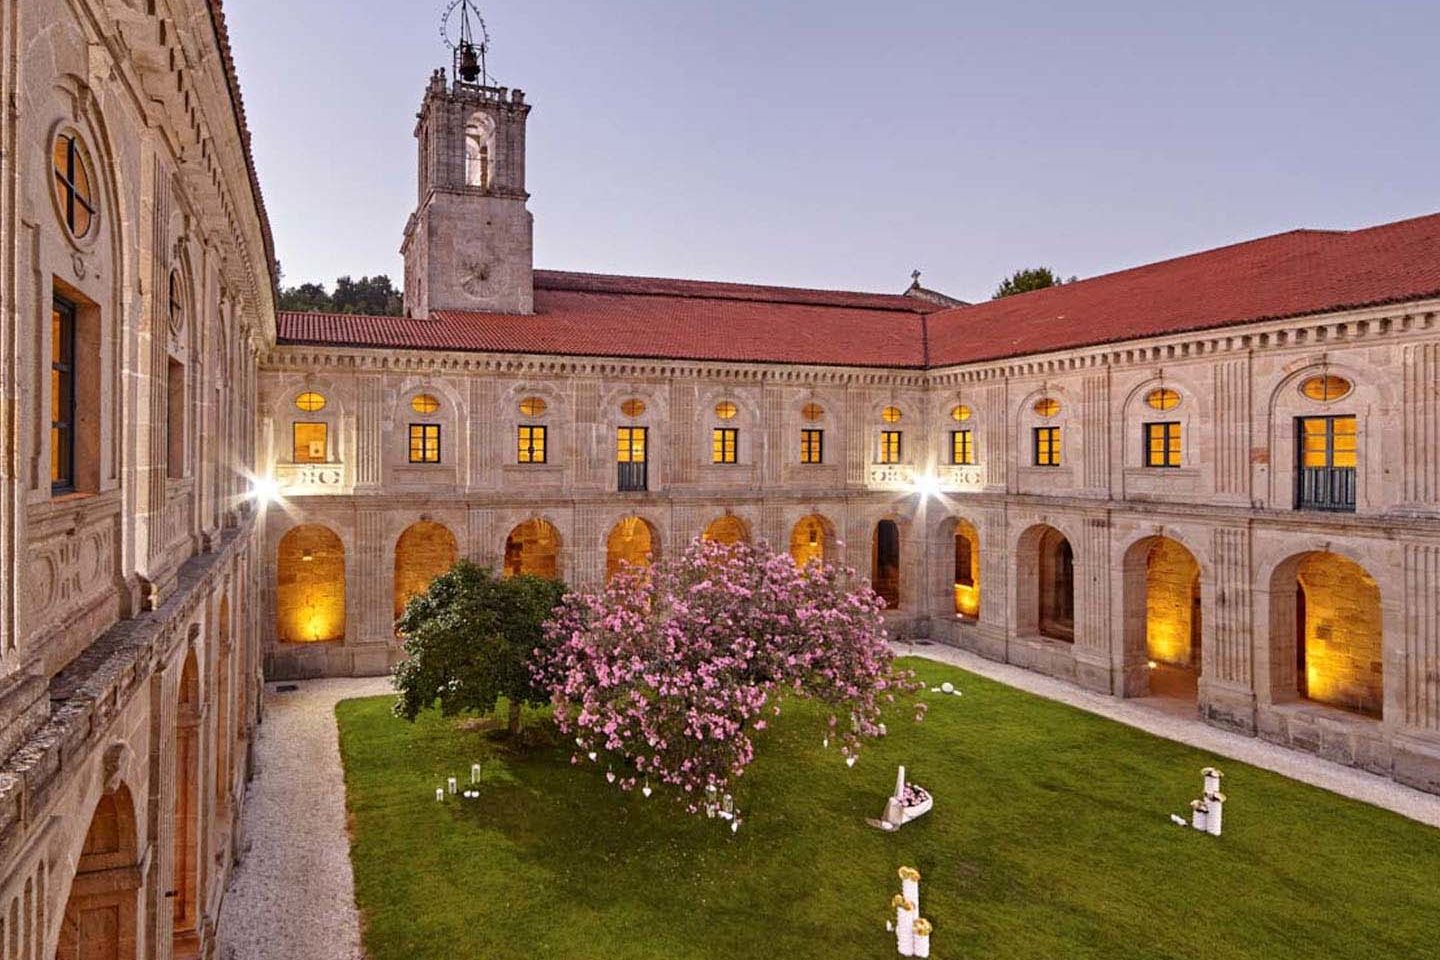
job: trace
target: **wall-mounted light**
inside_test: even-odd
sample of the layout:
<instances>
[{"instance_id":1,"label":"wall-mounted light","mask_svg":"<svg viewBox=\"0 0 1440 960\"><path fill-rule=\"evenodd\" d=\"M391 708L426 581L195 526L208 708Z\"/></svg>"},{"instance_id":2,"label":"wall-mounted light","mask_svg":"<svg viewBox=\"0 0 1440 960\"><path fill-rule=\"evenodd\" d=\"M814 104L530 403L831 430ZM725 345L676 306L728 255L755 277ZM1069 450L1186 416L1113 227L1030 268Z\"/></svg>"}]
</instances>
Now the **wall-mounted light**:
<instances>
[{"instance_id":1,"label":"wall-mounted light","mask_svg":"<svg viewBox=\"0 0 1440 960\"><path fill-rule=\"evenodd\" d=\"M272 476L257 477L252 480L250 495L254 499L261 503L270 503L279 500L279 486L273 477Z\"/></svg>"},{"instance_id":2,"label":"wall-mounted light","mask_svg":"<svg viewBox=\"0 0 1440 960\"><path fill-rule=\"evenodd\" d=\"M305 549L302 551L301 562L312 562L314 559L311 549Z\"/></svg>"},{"instance_id":3,"label":"wall-mounted light","mask_svg":"<svg viewBox=\"0 0 1440 960\"><path fill-rule=\"evenodd\" d=\"M924 474L916 478L913 483L913 491L923 497L938 497L941 492L941 485L939 479L932 474Z\"/></svg>"}]
</instances>

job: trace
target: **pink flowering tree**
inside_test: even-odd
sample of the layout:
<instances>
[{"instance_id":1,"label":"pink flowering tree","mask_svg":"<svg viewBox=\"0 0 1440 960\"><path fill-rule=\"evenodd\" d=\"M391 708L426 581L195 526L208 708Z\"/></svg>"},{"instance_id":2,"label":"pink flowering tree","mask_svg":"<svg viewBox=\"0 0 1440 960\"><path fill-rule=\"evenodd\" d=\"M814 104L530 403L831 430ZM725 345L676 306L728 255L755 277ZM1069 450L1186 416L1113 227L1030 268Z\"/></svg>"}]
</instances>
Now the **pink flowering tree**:
<instances>
[{"instance_id":1,"label":"pink flowering tree","mask_svg":"<svg viewBox=\"0 0 1440 960\"><path fill-rule=\"evenodd\" d=\"M856 757L863 738L877 736L882 705L918 687L912 674L895 672L881 614L883 602L852 570L816 561L798 568L788 554L772 552L767 546L726 545L696 540L681 556L647 568L625 568L602 591L570 593L546 626L548 645L536 653L536 676L551 696L559 729L575 738L574 764L606 755L623 769L606 775L624 790L652 781L676 787L693 812L708 786L723 792L754 758L755 737L780 710L784 696L811 698L829 705L831 734L844 757Z\"/></svg>"}]
</instances>

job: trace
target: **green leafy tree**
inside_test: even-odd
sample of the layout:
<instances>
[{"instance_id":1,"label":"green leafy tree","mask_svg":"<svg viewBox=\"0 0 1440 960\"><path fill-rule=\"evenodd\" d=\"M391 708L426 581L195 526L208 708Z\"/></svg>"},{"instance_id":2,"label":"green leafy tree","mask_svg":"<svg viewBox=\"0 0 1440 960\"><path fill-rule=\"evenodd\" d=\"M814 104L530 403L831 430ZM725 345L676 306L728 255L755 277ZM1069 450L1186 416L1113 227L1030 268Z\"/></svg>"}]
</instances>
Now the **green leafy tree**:
<instances>
[{"instance_id":1,"label":"green leafy tree","mask_svg":"<svg viewBox=\"0 0 1440 960\"><path fill-rule=\"evenodd\" d=\"M364 276L357 280L348 275L337 278L333 294L322 284L309 282L280 289L280 309L285 311L337 313L385 316L397 316L403 313L403 298L388 276L383 274L372 277Z\"/></svg>"},{"instance_id":2,"label":"green leafy tree","mask_svg":"<svg viewBox=\"0 0 1440 960\"><path fill-rule=\"evenodd\" d=\"M279 306L281 310L300 312L330 312L333 303L323 284L312 283L304 283L294 287L283 288L280 292Z\"/></svg>"},{"instance_id":3,"label":"green leafy tree","mask_svg":"<svg viewBox=\"0 0 1440 960\"><path fill-rule=\"evenodd\" d=\"M1059 285L1066 283L1050 267L1037 267L1018 270L1000 283L991 299L996 299Z\"/></svg>"},{"instance_id":4,"label":"green leafy tree","mask_svg":"<svg viewBox=\"0 0 1440 960\"><path fill-rule=\"evenodd\" d=\"M543 705L550 701L549 693L535 684L530 664L537 649L549 647L542 627L567 590L561 581L525 575L504 578L463 559L450 570L433 581L426 592L410 600L398 623L407 657L397 668L394 680L399 697L394 709L397 715L412 720L438 700L442 714L449 717L467 711L493 713L501 696L509 701L508 725L512 734L519 731L522 704Z\"/></svg>"}]
</instances>

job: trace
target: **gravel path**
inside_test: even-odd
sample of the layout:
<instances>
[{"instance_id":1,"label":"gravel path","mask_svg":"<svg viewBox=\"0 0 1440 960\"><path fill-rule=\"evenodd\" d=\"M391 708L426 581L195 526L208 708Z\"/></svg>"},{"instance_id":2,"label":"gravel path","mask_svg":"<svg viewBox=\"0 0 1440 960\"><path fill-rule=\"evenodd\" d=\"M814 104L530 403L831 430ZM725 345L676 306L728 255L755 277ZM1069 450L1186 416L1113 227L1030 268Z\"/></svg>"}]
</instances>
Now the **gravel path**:
<instances>
[{"instance_id":1,"label":"gravel path","mask_svg":"<svg viewBox=\"0 0 1440 960\"><path fill-rule=\"evenodd\" d=\"M1018 689L1073 706L1171 740L1252 765L1389 810L1434 827L1440 827L1440 796L1424 793L1379 776L1257 739L1214 728L1196 718L1180 717L1151 701L1118 699L1082 689L1073 683L1037 674L1015 666L987 660L969 652L946 646L894 643L895 652L950 664Z\"/></svg>"},{"instance_id":2,"label":"gravel path","mask_svg":"<svg viewBox=\"0 0 1440 960\"><path fill-rule=\"evenodd\" d=\"M265 715L255 747L256 774L249 787L243 815L243 842L250 844L233 877L223 905L218 932L219 960L361 960L362 954L347 835L342 776L334 709L339 700L391 692L388 677L304 681L295 692L277 693L274 684L266 685Z\"/></svg>"}]
</instances>

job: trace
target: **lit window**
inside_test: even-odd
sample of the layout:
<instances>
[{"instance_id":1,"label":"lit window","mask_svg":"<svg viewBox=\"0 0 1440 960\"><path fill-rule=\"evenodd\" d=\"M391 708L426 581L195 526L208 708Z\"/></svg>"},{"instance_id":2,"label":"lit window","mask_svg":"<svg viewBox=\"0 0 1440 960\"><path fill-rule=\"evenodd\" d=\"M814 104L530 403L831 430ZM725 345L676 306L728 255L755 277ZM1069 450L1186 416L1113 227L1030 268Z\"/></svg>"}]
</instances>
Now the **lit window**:
<instances>
[{"instance_id":1,"label":"lit window","mask_svg":"<svg viewBox=\"0 0 1440 960\"><path fill-rule=\"evenodd\" d=\"M1036 401L1033 407L1034 412L1041 417L1052 417L1059 413L1061 406L1057 400L1047 397Z\"/></svg>"},{"instance_id":2,"label":"lit window","mask_svg":"<svg viewBox=\"0 0 1440 960\"><path fill-rule=\"evenodd\" d=\"M518 429L518 454L517 458L519 463L546 463L546 438L547 431L545 426L521 425Z\"/></svg>"},{"instance_id":3,"label":"lit window","mask_svg":"<svg viewBox=\"0 0 1440 960\"><path fill-rule=\"evenodd\" d=\"M717 418L723 420L730 420L736 417L738 412L737 405L730 401L722 401L716 405L714 411Z\"/></svg>"},{"instance_id":4,"label":"lit window","mask_svg":"<svg viewBox=\"0 0 1440 960\"><path fill-rule=\"evenodd\" d=\"M971 408L963 403L952 408L950 415L953 420L957 422L963 422L967 421L971 418L972 414Z\"/></svg>"},{"instance_id":5,"label":"lit window","mask_svg":"<svg viewBox=\"0 0 1440 960\"><path fill-rule=\"evenodd\" d=\"M902 454L902 431L881 431L880 464L897 464L901 462Z\"/></svg>"},{"instance_id":6,"label":"lit window","mask_svg":"<svg viewBox=\"0 0 1440 960\"><path fill-rule=\"evenodd\" d=\"M75 435L74 431L75 397L75 333L76 305L57 296L52 300L51 429L52 492L61 493L72 491L75 485Z\"/></svg>"},{"instance_id":7,"label":"lit window","mask_svg":"<svg viewBox=\"0 0 1440 960\"><path fill-rule=\"evenodd\" d=\"M169 321L172 330L178 331L184 326L183 284L179 270L172 270L169 279L168 289L169 303Z\"/></svg>"},{"instance_id":8,"label":"lit window","mask_svg":"<svg viewBox=\"0 0 1440 960\"><path fill-rule=\"evenodd\" d=\"M1342 377L1327 374L1308 378L1302 384L1300 389L1303 395L1310 399L1321 402L1329 402L1342 398L1350 393L1353 388L1351 382Z\"/></svg>"},{"instance_id":9,"label":"lit window","mask_svg":"<svg viewBox=\"0 0 1440 960\"><path fill-rule=\"evenodd\" d=\"M76 239L85 237L90 231L96 210L96 206L88 163L83 148L76 137L71 134L62 134L55 141L53 154L56 195L66 227Z\"/></svg>"},{"instance_id":10,"label":"lit window","mask_svg":"<svg viewBox=\"0 0 1440 960\"><path fill-rule=\"evenodd\" d=\"M315 392L306 392L299 395L295 401L295 407L304 412L317 412L323 409L327 404L327 400L322 394Z\"/></svg>"},{"instance_id":11,"label":"lit window","mask_svg":"<svg viewBox=\"0 0 1440 960\"><path fill-rule=\"evenodd\" d=\"M815 422L821 420L824 415L824 410L822 406L813 402L805 404L802 408L801 413L803 419L810 422Z\"/></svg>"},{"instance_id":12,"label":"lit window","mask_svg":"<svg viewBox=\"0 0 1440 960\"><path fill-rule=\"evenodd\" d=\"M823 463L823 429L803 429L802 433L801 464L818 464Z\"/></svg>"},{"instance_id":13,"label":"lit window","mask_svg":"<svg viewBox=\"0 0 1440 960\"><path fill-rule=\"evenodd\" d=\"M441 459L440 450L440 424L409 424L409 463L439 463Z\"/></svg>"},{"instance_id":14,"label":"lit window","mask_svg":"<svg viewBox=\"0 0 1440 960\"><path fill-rule=\"evenodd\" d=\"M734 428L715 428L712 432L712 462L720 464L733 464L737 462L738 430Z\"/></svg>"},{"instance_id":15,"label":"lit window","mask_svg":"<svg viewBox=\"0 0 1440 960\"><path fill-rule=\"evenodd\" d=\"M1339 417L1320 417L1302 418L1303 466L1307 468L1337 468L1352 469L1356 466L1357 432L1356 418L1352 416Z\"/></svg>"},{"instance_id":16,"label":"lit window","mask_svg":"<svg viewBox=\"0 0 1440 960\"><path fill-rule=\"evenodd\" d=\"M1034 461L1037 466L1058 466L1061 462L1061 432L1059 427L1036 427L1034 431Z\"/></svg>"},{"instance_id":17,"label":"lit window","mask_svg":"<svg viewBox=\"0 0 1440 960\"><path fill-rule=\"evenodd\" d=\"M901 420L903 415L901 410L897 407L893 406L887 406L882 411L881 418L886 423L897 423Z\"/></svg>"},{"instance_id":18,"label":"lit window","mask_svg":"<svg viewBox=\"0 0 1440 960\"><path fill-rule=\"evenodd\" d=\"M973 465L975 461L973 438L973 431L968 430L957 430L951 432L951 464L956 465Z\"/></svg>"},{"instance_id":19,"label":"lit window","mask_svg":"<svg viewBox=\"0 0 1440 960\"><path fill-rule=\"evenodd\" d=\"M645 413L646 407L645 403L636 397L625 401L621 405L621 411L625 416L633 418L638 417Z\"/></svg>"},{"instance_id":20,"label":"lit window","mask_svg":"<svg viewBox=\"0 0 1440 960\"><path fill-rule=\"evenodd\" d=\"M293 463L326 463L328 458L328 425L323 422L295 422L292 429L293 439Z\"/></svg>"},{"instance_id":21,"label":"lit window","mask_svg":"<svg viewBox=\"0 0 1440 960\"><path fill-rule=\"evenodd\" d=\"M1159 388L1149 392L1145 398L1146 404L1155 410L1166 411L1173 409L1180 403L1180 396L1177 391L1167 388Z\"/></svg>"},{"instance_id":22,"label":"lit window","mask_svg":"<svg viewBox=\"0 0 1440 960\"><path fill-rule=\"evenodd\" d=\"M542 416L548 408L546 401L539 397L528 397L521 400L519 404L519 410L522 415L534 417Z\"/></svg>"},{"instance_id":23,"label":"lit window","mask_svg":"<svg viewBox=\"0 0 1440 960\"><path fill-rule=\"evenodd\" d=\"M619 427L617 433L617 462L624 464L629 463L646 463L646 448L647 428Z\"/></svg>"},{"instance_id":24,"label":"lit window","mask_svg":"<svg viewBox=\"0 0 1440 960\"><path fill-rule=\"evenodd\" d=\"M1181 424L1177 422L1145 423L1145 431L1146 467L1178 467L1182 466L1181 441Z\"/></svg>"},{"instance_id":25,"label":"lit window","mask_svg":"<svg viewBox=\"0 0 1440 960\"><path fill-rule=\"evenodd\" d=\"M440 402L435 396L428 394L418 394L412 398L410 403L412 410L419 414L425 415L432 414L438 411L440 407Z\"/></svg>"}]
</instances>

